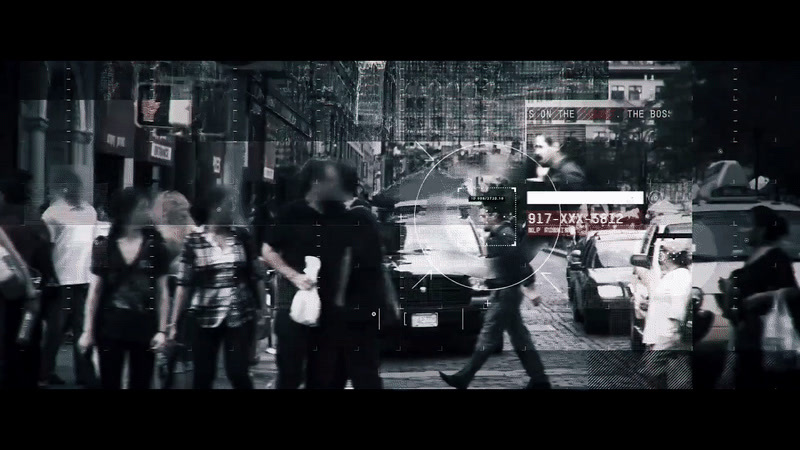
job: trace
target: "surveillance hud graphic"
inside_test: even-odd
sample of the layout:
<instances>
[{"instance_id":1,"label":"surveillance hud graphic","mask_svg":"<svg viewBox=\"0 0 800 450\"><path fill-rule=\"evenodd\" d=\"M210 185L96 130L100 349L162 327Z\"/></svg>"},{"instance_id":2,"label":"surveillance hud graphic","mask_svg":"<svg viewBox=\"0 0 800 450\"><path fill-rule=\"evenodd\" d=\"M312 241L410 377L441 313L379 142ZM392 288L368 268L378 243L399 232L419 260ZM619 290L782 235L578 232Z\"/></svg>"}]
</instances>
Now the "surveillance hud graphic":
<instances>
[{"instance_id":1,"label":"surveillance hud graphic","mask_svg":"<svg viewBox=\"0 0 800 450\"><path fill-rule=\"evenodd\" d=\"M0 274L2 386L12 389L608 389L800 389L800 186L792 164L799 144L793 123L800 64L787 62L625 61L27 61L2 63L2 112Z\"/></svg>"}]
</instances>

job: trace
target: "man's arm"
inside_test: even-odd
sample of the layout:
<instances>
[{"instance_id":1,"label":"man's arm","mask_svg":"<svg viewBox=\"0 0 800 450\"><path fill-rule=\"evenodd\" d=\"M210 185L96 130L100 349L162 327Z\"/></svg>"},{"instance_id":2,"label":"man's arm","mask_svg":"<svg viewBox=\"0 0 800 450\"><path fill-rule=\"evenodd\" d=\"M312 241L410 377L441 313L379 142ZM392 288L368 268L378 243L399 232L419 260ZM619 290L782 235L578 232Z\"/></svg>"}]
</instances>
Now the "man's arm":
<instances>
[{"instance_id":1,"label":"man's arm","mask_svg":"<svg viewBox=\"0 0 800 450\"><path fill-rule=\"evenodd\" d=\"M264 243L262 247L262 257L269 266L278 272L295 285L299 289L304 290L311 289L316 283L316 281L302 273L298 272L289 265L285 261L278 252L273 249L269 244Z\"/></svg>"},{"instance_id":2,"label":"man's arm","mask_svg":"<svg viewBox=\"0 0 800 450\"><path fill-rule=\"evenodd\" d=\"M349 247L345 249L343 258L342 258L340 274L335 299L335 304L340 307L345 307L345 298L351 272L352 260L352 249Z\"/></svg>"}]
</instances>

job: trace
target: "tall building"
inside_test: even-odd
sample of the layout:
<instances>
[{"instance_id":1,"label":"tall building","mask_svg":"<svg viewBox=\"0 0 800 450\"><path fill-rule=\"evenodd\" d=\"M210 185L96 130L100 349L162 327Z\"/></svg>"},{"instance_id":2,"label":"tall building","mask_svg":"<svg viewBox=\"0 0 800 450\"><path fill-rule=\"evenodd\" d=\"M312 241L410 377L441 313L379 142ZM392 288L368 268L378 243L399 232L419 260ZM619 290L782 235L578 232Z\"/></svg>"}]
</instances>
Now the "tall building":
<instances>
[{"instance_id":1,"label":"tall building","mask_svg":"<svg viewBox=\"0 0 800 450\"><path fill-rule=\"evenodd\" d=\"M378 138L380 137L380 131L383 124L384 79L385 61L359 61L359 68L358 89L357 106L357 123L363 131Z\"/></svg>"},{"instance_id":2,"label":"tall building","mask_svg":"<svg viewBox=\"0 0 800 450\"><path fill-rule=\"evenodd\" d=\"M570 98L600 98L605 95L607 87L602 65L577 61L399 61L398 66L398 106L397 131L399 140L427 142L444 145L457 145L478 144L490 142L511 144L523 139L525 99Z\"/></svg>"},{"instance_id":3,"label":"tall building","mask_svg":"<svg viewBox=\"0 0 800 450\"><path fill-rule=\"evenodd\" d=\"M356 137L356 110L358 77L359 75L357 61L313 61L312 66L313 75L314 121L316 154L341 159L348 159L352 152L346 143Z\"/></svg>"}]
</instances>

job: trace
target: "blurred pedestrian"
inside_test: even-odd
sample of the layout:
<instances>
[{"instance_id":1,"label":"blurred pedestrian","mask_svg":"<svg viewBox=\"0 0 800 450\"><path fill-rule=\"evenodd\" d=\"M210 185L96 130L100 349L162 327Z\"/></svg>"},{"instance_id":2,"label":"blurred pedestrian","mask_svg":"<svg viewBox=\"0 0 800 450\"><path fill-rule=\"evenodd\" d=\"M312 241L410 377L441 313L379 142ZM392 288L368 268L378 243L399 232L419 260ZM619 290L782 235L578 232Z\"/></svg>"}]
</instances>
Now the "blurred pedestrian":
<instances>
[{"instance_id":1,"label":"blurred pedestrian","mask_svg":"<svg viewBox=\"0 0 800 450\"><path fill-rule=\"evenodd\" d=\"M79 176L72 169L64 168L55 176L51 192L56 198L43 214L42 219L48 227L53 244L53 260L60 288L59 303L58 307L52 308L45 319L47 324L47 332L44 338L41 383L64 384L63 380L54 373L56 358L63 341L65 328L70 328L73 335L73 358L75 374L75 380L78 385L91 386L96 385L97 380L94 368L89 360L82 357L77 342L83 331L84 313L89 284L92 247L97 223L97 212L84 198L84 186Z\"/></svg>"},{"instance_id":2,"label":"blurred pedestrian","mask_svg":"<svg viewBox=\"0 0 800 450\"><path fill-rule=\"evenodd\" d=\"M264 291L259 285L261 281L253 263L257 254L236 196L230 189L216 185L198 205L199 221L203 225L188 235L185 241L178 270L176 298L169 327L169 340L174 341L177 335L176 324L187 303L194 322L194 334L191 347L193 355L193 388L198 389L212 389L216 376L219 352L222 346L227 377L234 389L252 389L253 385L249 372L251 348L256 316L263 304L258 298L258 293Z\"/></svg>"},{"instance_id":3,"label":"blurred pedestrian","mask_svg":"<svg viewBox=\"0 0 800 450\"><path fill-rule=\"evenodd\" d=\"M168 282L168 289L170 301L169 316L171 317L175 303L174 299L177 286L176 281L181 252L185 239L195 227L195 223L190 213L191 205L184 195L176 191L165 191L158 194L153 204L153 215L156 228L164 239L169 261ZM185 374L191 370L191 354L189 350L193 327L191 317L182 313L178 318L176 326L176 341L171 341L163 349L157 360L161 385L162 389L170 389L174 384L178 361L182 363L182 370Z\"/></svg>"},{"instance_id":4,"label":"blurred pedestrian","mask_svg":"<svg viewBox=\"0 0 800 450\"><path fill-rule=\"evenodd\" d=\"M151 387L155 361L155 351L160 350L166 342L166 327L169 302L166 277L170 262L164 239L152 224L151 205L146 195L132 188L126 188L113 196L110 207L113 221L109 236L96 238L93 246L90 285L82 334L78 342L81 352L86 355L96 344L99 352L100 387L112 390L121 388L124 363L128 359L129 389L147 389Z\"/></svg>"},{"instance_id":5,"label":"blurred pedestrian","mask_svg":"<svg viewBox=\"0 0 800 450\"><path fill-rule=\"evenodd\" d=\"M26 172L19 171L9 178L0 181L0 251L4 255L0 264L2 279L0 286L0 337L0 387L15 389L36 389L40 371L42 326L41 314L42 306L39 289L55 279L55 272L50 255L51 247L48 229L39 220L26 221L25 212L29 204L29 183L32 177Z\"/></svg>"},{"instance_id":6,"label":"blurred pedestrian","mask_svg":"<svg viewBox=\"0 0 800 450\"><path fill-rule=\"evenodd\" d=\"M258 193L255 203L251 225L253 234L258 249L262 248L268 233L276 223L278 211L278 205L275 191L271 185L264 185ZM264 277L267 292L263 293L264 298L270 296L271 302L267 307L268 317L262 318L259 326L254 336L252 363L257 364L260 360L258 353L259 342L264 338L268 338L269 344L267 351L272 354L276 353L273 340L273 313L275 293L274 285L275 281L260 255L256 260L257 266Z\"/></svg>"},{"instance_id":7,"label":"blurred pedestrian","mask_svg":"<svg viewBox=\"0 0 800 450\"><path fill-rule=\"evenodd\" d=\"M533 147L534 148L533 157L537 164L533 165L530 174L535 176L544 173L549 179L558 191L575 191L583 189L586 182L586 178L583 170L562 151L562 147L551 137L546 135L536 135ZM545 182L545 189L552 188L549 182ZM533 170L542 168L547 170Z\"/></svg>"},{"instance_id":8,"label":"blurred pedestrian","mask_svg":"<svg viewBox=\"0 0 800 450\"><path fill-rule=\"evenodd\" d=\"M690 362L691 341L683 332L687 320L692 284L690 243L686 240L664 240L659 255L659 263L663 276L654 289L648 308L643 335L643 342L648 350L644 356L646 371L653 387L657 389L691 389L692 374Z\"/></svg>"},{"instance_id":9,"label":"blurred pedestrian","mask_svg":"<svg viewBox=\"0 0 800 450\"><path fill-rule=\"evenodd\" d=\"M513 203L506 201L485 204L485 217L486 229L489 233L486 248L489 260L496 278L487 281L487 286L491 291L491 299L475 349L468 363L455 374L449 375L440 372L440 376L447 384L458 389L466 389L476 374L494 351L503 344L503 331L508 332L512 344L530 380L527 389L550 389L550 384L547 378L543 364L528 330L522 319L520 308L523 298L529 298L536 306L540 298L533 292L534 272L530 265L531 256L526 252L514 225Z\"/></svg>"},{"instance_id":10,"label":"blurred pedestrian","mask_svg":"<svg viewBox=\"0 0 800 450\"><path fill-rule=\"evenodd\" d=\"M342 201L348 206L347 223L339 235L346 247L342 256L342 272L333 306L323 310L318 351L315 356L320 376L325 378L320 382L323 388L344 389L349 379L355 389L382 389L382 382L379 372L380 361L378 333L378 309L384 307L387 294L384 290L386 286L383 269L383 251L377 219L368 207L356 203L357 169L345 164L339 164L342 183L339 189ZM390 308L384 308L385 314L389 313Z\"/></svg>"},{"instance_id":11,"label":"blurred pedestrian","mask_svg":"<svg viewBox=\"0 0 800 450\"><path fill-rule=\"evenodd\" d=\"M767 206L760 205L751 209L752 226L749 231L748 242L753 249L744 266L733 271L728 279L719 279L720 290L725 294L725 302L722 306L726 317L730 319L735 329L734 347L736 362L735 367L736 389L762 388L765 386L764 361L761 345L763 330L762 316L770 311L771 303L757 303L758 307L744 307L741 302L754 294L769 292L785 288L798 288L792 265L792 258L781 248L780 240L789 233L787 220Z\"/></svg>"},{"instance_id":12,"label":"blurred pedestrian","mask_svg":"<svg viewBox=\"0 0 800 450\"><path fill-rule=\"evenodd\" d=\"M276 224L268 228L262 249L263 260L281 275L277 284L275 328L277 339L277 356L278 377L276 388L281 389L298 389L305 380L306 388L318 388L312 356L317 349L316 341L319 330L296 322L290 316L290 310L294 296L299 290L310 290L317 286L322 306L322 316L334 301L342 272L342 260L347 243L337 235L341 232L346 210L340 198L340 175L335 161L314 159L306 162L299 175L300 188L303 198L285 205L278 214ZM304 274L306 256L317 257L322 263L316 280Z\"/></svg>"}]
</instances>

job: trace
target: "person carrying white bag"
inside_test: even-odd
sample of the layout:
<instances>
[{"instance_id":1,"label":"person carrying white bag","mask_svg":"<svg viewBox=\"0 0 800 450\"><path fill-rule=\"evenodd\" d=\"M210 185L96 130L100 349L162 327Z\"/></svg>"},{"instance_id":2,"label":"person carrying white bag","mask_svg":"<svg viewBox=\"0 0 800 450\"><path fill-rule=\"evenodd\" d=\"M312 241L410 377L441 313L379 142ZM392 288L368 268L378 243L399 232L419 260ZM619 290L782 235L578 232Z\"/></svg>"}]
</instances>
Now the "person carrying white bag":
<instances>
[{"instance_id":1,"label":"person carrying white bag","mask_svg":"<svg viewBox=\"0 0 800 450\"><path fill-rule=\"evenodd\" d=\"M319 324L319 320L321 309L321 303L316 284L309 289L298 290L293 298L290 312L290 316L294 321L303 325L315 327ZM306 266L304 272L310 279L316 279L321 267L321 262L319 258L311 256L305 256L305 262Z\"/></svg>"},{"instance_id":2,"label":"person carrying white bag","mask_svg":"<svg viewBox=\"0 0 800 450\"><path fill-rule=\"evenodd\" d=\"M763 316L763 329L761 340L765 378L765 387L772 389L800 389L800 332L797 325L800 317L800 291L796 288L785 288L777 290L755 294L744 300L743 307L750 309L762 308L770 303L769 311Z\"/></svg>"}]
</instances>

